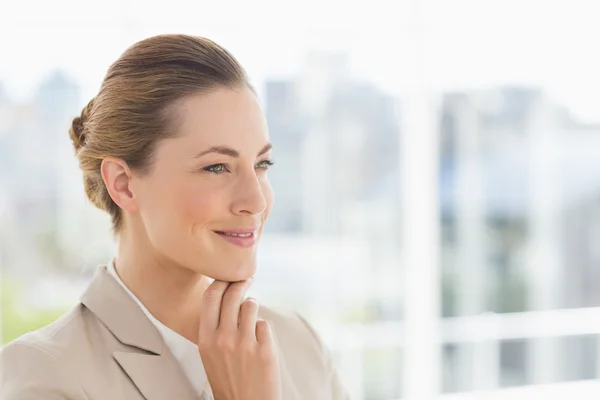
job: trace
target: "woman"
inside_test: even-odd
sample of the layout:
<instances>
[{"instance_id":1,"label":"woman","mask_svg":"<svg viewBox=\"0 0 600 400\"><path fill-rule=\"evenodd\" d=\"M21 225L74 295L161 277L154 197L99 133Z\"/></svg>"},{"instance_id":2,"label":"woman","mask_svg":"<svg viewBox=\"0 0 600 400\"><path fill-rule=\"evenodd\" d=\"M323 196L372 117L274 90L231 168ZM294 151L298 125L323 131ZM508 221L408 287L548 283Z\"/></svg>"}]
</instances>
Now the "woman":
<instances>
[{"instance_id":1,"label":"woman","mask_svg":"<svg viewBox=\"0 0 600 400\"><path fill-rule=\"evenodd\" d=\"M83 173L86 193L93 204L110 214L119 250L110 265L99 268L77 307L54 323L22 337L5 347L0 354L0 399L165 399L272 400L348 399L328 350L308 323L296 313L258 305L255 299L244 298L256 269L257 244L274 199L266 172L272 164L267 128L259 103L242 67L231 54L208 39L183 35L159 35L134 44L110 67L99 92L72 123L70 134Z\"/></svg>"}]
</instances>

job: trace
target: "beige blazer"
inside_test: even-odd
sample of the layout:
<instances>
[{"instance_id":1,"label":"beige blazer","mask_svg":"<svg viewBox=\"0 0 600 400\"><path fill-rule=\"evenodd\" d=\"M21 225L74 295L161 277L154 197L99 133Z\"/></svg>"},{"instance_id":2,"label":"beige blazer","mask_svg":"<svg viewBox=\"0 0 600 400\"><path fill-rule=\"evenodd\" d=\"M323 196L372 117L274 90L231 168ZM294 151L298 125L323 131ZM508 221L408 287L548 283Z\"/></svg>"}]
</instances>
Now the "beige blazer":
<instances>
[{"instance_id":1,"label":"beige blazer","mask_svg":"<svg viewBox=\"0 0 600 400\"><path fill-rule=\"evenodd\" d=\"M51 325L25 335L7 345L0 353L0 400L70 399L75 400L91 399L130 400L140 399L155 400L200 399L156 329L133 300L109 274L105 267L99 267L91 283L82 296L80 304ZM295 312L260 306L259 317L270 322L279 354L283 400L347 400L349 397L332 362L330 353L312 327Z\"/></svg>"}]
</instances>

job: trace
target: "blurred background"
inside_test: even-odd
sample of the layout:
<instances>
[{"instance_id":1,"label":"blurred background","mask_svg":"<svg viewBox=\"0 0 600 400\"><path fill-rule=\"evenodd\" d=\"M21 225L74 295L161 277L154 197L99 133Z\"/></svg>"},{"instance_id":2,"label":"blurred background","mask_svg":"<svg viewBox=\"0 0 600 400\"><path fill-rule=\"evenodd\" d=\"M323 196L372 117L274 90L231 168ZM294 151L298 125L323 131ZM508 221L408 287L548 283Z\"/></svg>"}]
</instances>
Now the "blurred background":
<instances>
[{"instance_id":1,"label":"blurred background","mask_svg":"<svg viewBox=\"0 0 600 400\"><path fill-rule=\"evenodd\" d=\"M0 345L50 322L75 304L97 265L109 262L115 251L108 217L88 203L68 135L69 122L98 91L106 69L131 43L159 33L185 33L209 37L230 50L247 69L265 107L277 164L269 173L277 198L261 246L259 271L252 291L262 302L295 309L312 321L330 347L353 399L527 399L551 396L590 399L600 396L600 206L600 59L597 54L599 2L591 0L420 0L188 1L184 0L20 1L3 0L0 4Z\"/></svg>"}]
</instances>

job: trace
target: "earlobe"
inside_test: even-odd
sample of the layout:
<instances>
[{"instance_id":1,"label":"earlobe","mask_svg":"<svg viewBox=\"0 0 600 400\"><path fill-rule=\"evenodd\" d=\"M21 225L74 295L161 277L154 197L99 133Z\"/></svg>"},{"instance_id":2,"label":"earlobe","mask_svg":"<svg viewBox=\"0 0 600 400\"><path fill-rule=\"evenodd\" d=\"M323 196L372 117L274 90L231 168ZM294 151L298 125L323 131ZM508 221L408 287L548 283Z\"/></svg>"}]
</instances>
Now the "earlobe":
<instances>
[{"instance_id":1,"label":"earlobe","mask_svg":"<svg viewBox=\"0 0 600 400\"><path fill-rule=\"evenodd\" d=\"M109 157L103 159L101 166L101 174L110 196L117 205L124 210L132 212L137 210L137 202L131 188L131 183L132 173L126 162L120 159Z\"/></svg>"}]
</instances>

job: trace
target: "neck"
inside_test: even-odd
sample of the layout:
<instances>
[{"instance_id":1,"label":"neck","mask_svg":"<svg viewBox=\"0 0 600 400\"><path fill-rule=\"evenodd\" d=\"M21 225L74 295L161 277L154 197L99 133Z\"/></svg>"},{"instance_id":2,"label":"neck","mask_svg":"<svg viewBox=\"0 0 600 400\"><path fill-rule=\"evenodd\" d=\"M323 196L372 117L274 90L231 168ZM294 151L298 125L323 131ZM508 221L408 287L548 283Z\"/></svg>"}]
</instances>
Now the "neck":
<instances>
[{"instance_id":1,"label":"neck","mask_svg":"<svg viewBox=\"0 0 600 400\"><path fill-rule=\"evenodd\" d=\"M155 318L169 328L197 344L199 326L200 306L204 292L210 283L207 277L199 273L186 268L153 252L152 248L136 239L136 235L129 235L125 233L119 239L118 255L115 260L115 267L120 278L131 291Z\"/></svg>"}]
</instances>

